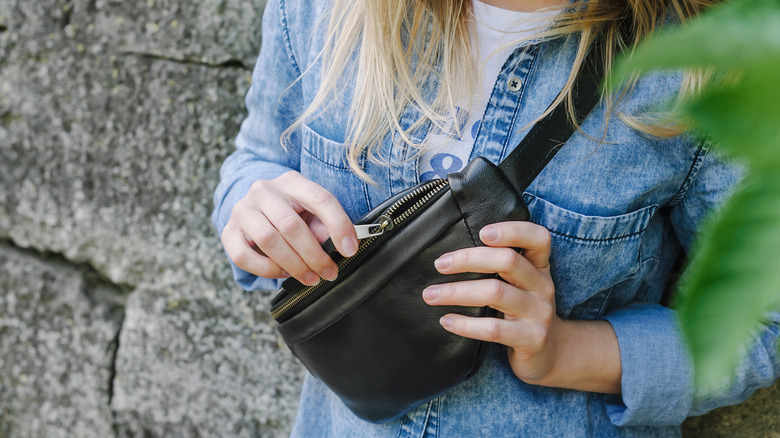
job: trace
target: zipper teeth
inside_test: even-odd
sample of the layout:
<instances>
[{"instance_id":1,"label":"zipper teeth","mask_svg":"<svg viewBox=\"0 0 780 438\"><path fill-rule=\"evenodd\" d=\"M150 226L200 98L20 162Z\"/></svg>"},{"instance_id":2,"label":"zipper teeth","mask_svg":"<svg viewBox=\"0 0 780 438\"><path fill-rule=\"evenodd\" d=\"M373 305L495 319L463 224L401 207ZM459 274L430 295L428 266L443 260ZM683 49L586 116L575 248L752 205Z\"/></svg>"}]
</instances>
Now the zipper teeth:
<instances>
[{"instance_id":1,"label":"zipper teeth","mask_svg":"<svg viewBox=\"0 0 780 438\"><path fill-rule=\"evenodd\" d=\"M389 216L393 214L398 208L410 199L413 198L423 192L428 190L433 187L435 189L425 197L429 199L429 195L434 194L444 186L448 184L448 181L445 179L438 179L430 182L418 188L412 192L406 195L401 199L396 202L388 208L384 214ZM420 202L418 201L415 206Z\"/></svg>"},{"instance_id":2,"label":"zipper teeth","mask_svg":"<svg viewBox=\"0 0 780 438\"><path fill-rule=\"evenodd\" d=\"M277 319L325 284L328 281L322 279L316 285L310 286L298 292L283 305L275 310L271 314L272 318ZM377 237L371 237L361 241L357 251L352 257L343 259L338 262L337 265L338 270L340 271L354 258L364 251Z\"/></svg>"},{"instance_id":3,"label":"zipper teeth","mask_svg":"<svg viewBox=\"0 0 780 438\"><path fill-rule=\"evenodd\" d=\"M448 185L448 180L444 179L439 179L427 184L406 195L388 208L384 215L390 215L397 210L402 205L410 199L418 195L423 191L430 190L430 192L416 202L397 218L393 220L393 224L397 225L407 218L429 200L443 188ZM316 285L310 286L298 292L283 305L278 308L271 313L272 318L277 319L283 315L292 308L316 291L328 281L322 279ZM339 272L363 252L378 236L367 238L362 240L357 251L353 256L341 260L336 264Z\"/></svg>"},{"instance_id":4,"label":"zipper teeth","mask_svg":"<svg viewBox=\"0 0 780 438\"><path fill-rule=\"evenodd\" d=\"M398 224L407 218L429 200L444 187L446 183L436 185L429 193L427 193L424 197L420 199L397 218L393 221L396 226Z\"/></svg>"}]
</instances>

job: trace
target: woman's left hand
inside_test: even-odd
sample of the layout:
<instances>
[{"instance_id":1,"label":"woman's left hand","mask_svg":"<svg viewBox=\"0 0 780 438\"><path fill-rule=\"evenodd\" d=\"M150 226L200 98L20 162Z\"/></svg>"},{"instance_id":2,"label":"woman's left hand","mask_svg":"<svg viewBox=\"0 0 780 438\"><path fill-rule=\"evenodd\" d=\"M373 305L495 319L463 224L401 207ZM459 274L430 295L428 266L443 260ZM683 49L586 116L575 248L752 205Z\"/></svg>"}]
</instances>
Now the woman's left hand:
<instances>
[{"instance_id":1,"label":"woman's left hand","mask_svg":"<svg viewBox=\"0 0 780 438\"><path fill-rule=\"evenodd\" d=\"M488 247L467 248L442 255L435 262L436 269L443 274L468 272L479 273L496 273L503 279L489 279L466 281L430 286L423 291L423 299L431 305L490 306L503 314L503 318L476 318L455 314L448 314L441 319L441 324L446 330L465 337L504 344L509 348L509 360L514 372L520 379L530 383L539 381L550 374L557 356L556 350L562 320L555 313L555 287L551 278L549 260L551 241L549 230L530 222L505 222L488 225L480 231L480 238ZM522 254L513 248L523 248Z\"/></svg>"}]
</instances>

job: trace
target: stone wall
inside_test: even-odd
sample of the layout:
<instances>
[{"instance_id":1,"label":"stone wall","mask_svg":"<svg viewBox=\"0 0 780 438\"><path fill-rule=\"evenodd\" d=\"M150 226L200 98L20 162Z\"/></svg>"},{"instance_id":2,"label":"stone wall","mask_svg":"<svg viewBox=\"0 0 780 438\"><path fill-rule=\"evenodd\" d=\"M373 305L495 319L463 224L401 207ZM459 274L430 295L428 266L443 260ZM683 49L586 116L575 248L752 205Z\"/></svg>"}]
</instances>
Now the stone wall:
<instances>
[{"instance_id":1,"label":"stone wall","mask_svg":"<svg viewBox=\"0 0 780 438\"><path fill-rule=\"evenodd\" d=\"M288 431L294 414L301 370L279 339L267 315L269 293L245 295L233 284L217 238L208 219L219 166L229 151L243 113L243 96L249 85L251 67L260 43L260 18L264 0L151 0L132 2L113 0L0 0L0 395L0 438L40 436L282 436ZM777 390L767 390L748 405L689 421L688 436L730 436L746 431L775 437L780 429L773 414L779 407Z\"/></svg>"},{"instance_id":2,"label":"stone wall","mask_svg":"<svg viewBox=\"0 0 780 438\"><path fill-rule=\"evenodd\" d=\"M301 369L281 345L267 315L268 294L243 295L231 280L220 245L208 218L220 163L229 152L243 113L243 97L249 85L251 66L259 48L262 0L143 1L95 0L0 0L0 285L0 437L53 436L264 436L285 435L294 414Z\"/></svg>"}]
</instances>

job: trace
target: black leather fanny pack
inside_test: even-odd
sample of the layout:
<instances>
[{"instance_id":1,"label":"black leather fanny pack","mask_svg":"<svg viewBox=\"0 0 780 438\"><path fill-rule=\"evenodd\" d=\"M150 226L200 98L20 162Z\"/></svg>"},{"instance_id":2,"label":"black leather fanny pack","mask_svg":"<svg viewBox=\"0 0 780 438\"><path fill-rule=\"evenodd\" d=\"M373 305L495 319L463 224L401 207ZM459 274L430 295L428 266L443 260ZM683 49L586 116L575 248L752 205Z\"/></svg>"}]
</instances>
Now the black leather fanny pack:
<instances>
[{"instance_id":1,"label":"black leather fanny pack","mask_svg":"<svg viewBox=\"0 0 780 438\"><path fill-rule=\"evenodd\" d=\"M348 258L340 256L329 239L323 246L339 267L339 278L333 282L322 281L314 286L306 286L294 279L286 280L272 302L271 312L286 343L309 371L332 389L357 416L371 422L382 422L394 419L476 374L491 344L451 334L440 326L439 319L450 312L476 317L495 316L496 312L488 307L430 306L422 300L422 290L429 285L490 277L494 275L468 273L449 275L438 274L433 261L443 254L458 249L482 245L478 234L483 227L496 222L530 220L521 194L574 131L562 104L538 122L509 156L498 167L481 157L472 161L460 172L441 179L424 182L392 197L363 217L358 223L371 236L361 240L357 254ZM599 99L602 64L589 55L574 85L575 108L580 123Z\"/></svg>"}]
</instances>

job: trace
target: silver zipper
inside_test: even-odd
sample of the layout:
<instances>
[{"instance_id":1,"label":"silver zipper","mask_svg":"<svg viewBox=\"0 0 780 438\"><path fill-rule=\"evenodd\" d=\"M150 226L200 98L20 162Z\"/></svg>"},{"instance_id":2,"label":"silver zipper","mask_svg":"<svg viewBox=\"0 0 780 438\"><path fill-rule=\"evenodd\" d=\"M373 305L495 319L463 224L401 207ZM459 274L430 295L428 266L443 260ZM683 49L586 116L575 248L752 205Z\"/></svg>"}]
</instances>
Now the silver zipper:
<instances>
[{"instance_id":1,"label":"silver zipper","mask_svg":"<svg viewBox=\"0 0 780 438\"><path fill-rule=\"evenodd\" d=\"M391 217L384 214L378 218L378 222L373 224L368 224L354 225L358 239L361 240L365 238L381 236L386 231L388 231L392 229L394 225Z\"/></svg>"},{"instance_id":2,"label":"silver zipper","mask_svg":"<svg viewBox=\"0 0 780 438\"><path fill-rule=\"evenodd\" d=\"M394 203L378 218L376 223L355 226L360 242L357 252L351 257L340 260L337 264L339 272L371 245L378 237L394 228L409 217L450 183L445 179L436 179L420 187ZM297 292L271 313L272 318L278 319L325 284L327 280L321 279L319 283L305 288ZM392 215L408 201L424 193L426 194L396 217Z\"/></svg>"}]
</instances>

